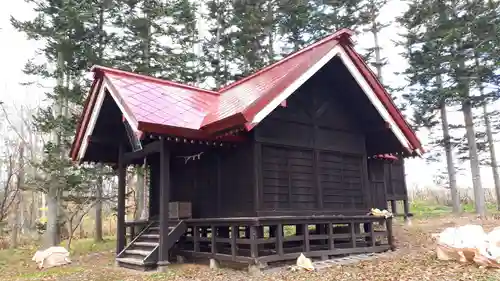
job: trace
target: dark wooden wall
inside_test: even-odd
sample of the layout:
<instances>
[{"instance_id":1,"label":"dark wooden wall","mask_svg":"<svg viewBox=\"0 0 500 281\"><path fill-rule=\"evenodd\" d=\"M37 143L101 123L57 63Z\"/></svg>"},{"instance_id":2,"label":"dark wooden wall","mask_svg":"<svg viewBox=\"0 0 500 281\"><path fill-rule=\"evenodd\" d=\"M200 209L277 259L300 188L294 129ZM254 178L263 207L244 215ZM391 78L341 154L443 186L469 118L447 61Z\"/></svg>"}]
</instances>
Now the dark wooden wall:
<instances>
[{"instance_id":1,"label":"dark wooden wall","mask_svg":"<svg viewBox=\"0 0 500 281\"><path fill-rule=\"evenodd\" d=\"M253 148L251 143L237 145L237 147L226 150L221 154L220 167L221 189L219 193L220 198L219 215L222 217L255 216L254 201L254 182L255 180L253 166Z\"/></svg>"},{"instance_id":2,"label":"dark wooden wall","mask_svg":"<svg viewBox=\"0 0 500 281\"><path fill-rule=\"evenodd\" d=\"M387 200L406 200L408 197L407 187L405 179L405 175L404 160L399 160L394 162L386 164L385 171L387 182L386 188L387 196Z\"/></svg>"},{"instance_id":3,"label":"dark wooden wall","mask_svg":"<svg viewBox=\"0 0 500 281\"><path fill-rule=\"evenodd\" d=\"M258 173L259 202L258 207L259 214L299 213L303 214L326 213L365 213L370 199L366 164L365 135L356 115L349 111L349 107L341 97L343 93L330 86L321 74L312 78L287 100L287 107L279 107L255 128L255 140L260 146L256 154L256 163L261 163Z\"/></svg>"},{"instance_id":4,"label":"dark wooden wall","mask_svg":"<svg viewBox=\"0 0 500 281\"><path fill-rule=\"evenodd\" d=\"M200 147L196 149L187 144L180 144L172 146L171 168L171 201L192 202L192 213L194 218L203 218L245 216L254 216L254 182L252 150L252 143L246 143L233 148L217 147ZM158 214L159 195L158 191L159 177L157 156L151 156L148 160L151 172L151 187L150 192L151 196L150 213L153 216ZM204 151L199 160L190 160L186 163L182 156L200 152Z\"/></svg>"},{"instance_id":5,"label":"dark wooden wall","mask_svg":"<svg viewBox=\"0 0 500 281\"><path fill-rule=\"evenodd\" d=\"M379 159L369 159L368 162L369 179L370 183L371 205L372 208L386 209L387 205L386 182L386 169L388 165L385 160Z\"/></svg>"},{"instance_id":6,"label":"dark wooden wall","mask_svg":"<svg viewBox=\"0 0 500 281\"><path fill-rule=\"evenodd\" d=\"M407 188L405 179L404 160L391 161L376 159L369 159L368 162L369 178L370 182L372 203L373 207L383 209L387 209L387 201L394 200L407 200Z\"/></svg>"}]
</instances>

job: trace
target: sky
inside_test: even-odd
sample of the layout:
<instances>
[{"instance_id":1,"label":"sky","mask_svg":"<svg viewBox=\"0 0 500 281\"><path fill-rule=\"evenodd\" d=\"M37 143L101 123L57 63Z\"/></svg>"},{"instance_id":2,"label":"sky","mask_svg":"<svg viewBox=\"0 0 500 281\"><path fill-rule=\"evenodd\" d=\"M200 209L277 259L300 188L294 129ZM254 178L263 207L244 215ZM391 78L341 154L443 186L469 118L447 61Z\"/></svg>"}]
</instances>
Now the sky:
<instances>
[{"instance_id":1,"label":"sky","mask_svg":"<svg viewBox=\"0 0 500 281\"><path fill-rule=\"evenodd\" d=\"M29 19L34 17L34 13L25 1L15 0L4 6L0 10L0 37L4 41L0 45L0 60L3 66L0 70L0 101L11 109L11 113L15 114L12 108L25 104L35 106L43 100L45 89L38 85L25 86L20 84L31 80L23 74L22 69L27 60L35 56L40 43L27 40L24 34L17 32L10 24L11 15L18 19ZM388 59L388 65L384 67L383 73L385 84L395 87L405 85L404 77L394 73L402 71L407 67L405 60L399 55L403 50L397 48L393 45L393 41L398 39L397 34L402 31L397 25L393 24L383 30L379 36L382 49L382 55ZM428 164L422 159L408 159L406 163L407 183L409 188L432 187L435 173L444 167L443 163ZM405 1L391 0L387 6L381 11L381 20L389 21L402 14L406 9ZM354 38L358 44L356 48L360 51L371 46L372 39L370 35ZM482 167L481 174L484 187L492 187L493 180L490 169ZM458 175L458 182L460 187L469 187L473 184L467 168L465 173ZM428 142L429 131L418 131L418 135L425 147ZM458 123L462 121L461 115L455 112L450 114L451 122ZM466 162L463 167L469 168Z\"/></svg>"}]
</instances>

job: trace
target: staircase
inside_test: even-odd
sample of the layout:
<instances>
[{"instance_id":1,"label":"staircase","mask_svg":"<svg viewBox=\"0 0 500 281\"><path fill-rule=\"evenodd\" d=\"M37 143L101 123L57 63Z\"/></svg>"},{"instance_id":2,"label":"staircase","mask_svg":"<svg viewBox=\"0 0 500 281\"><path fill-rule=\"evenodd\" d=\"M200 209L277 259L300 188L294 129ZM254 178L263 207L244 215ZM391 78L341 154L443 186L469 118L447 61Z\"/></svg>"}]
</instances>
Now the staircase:
<instances>
[{"instance_id":1,"label":"staircase","mask_svg":"<svg viewBox=\"0 0 500 281\"><path fill-rule=\"evenodd\" d=\"M116 260L119 266L142 271L153 269L157 266L159 248L160 234L159 222L152 222L132 240L130 244L126 246L122 252L118 254ZM168 243L168 247L170 250L186 231L186 224L182 220L169 225Z\"/></svg>"}]
</instances>

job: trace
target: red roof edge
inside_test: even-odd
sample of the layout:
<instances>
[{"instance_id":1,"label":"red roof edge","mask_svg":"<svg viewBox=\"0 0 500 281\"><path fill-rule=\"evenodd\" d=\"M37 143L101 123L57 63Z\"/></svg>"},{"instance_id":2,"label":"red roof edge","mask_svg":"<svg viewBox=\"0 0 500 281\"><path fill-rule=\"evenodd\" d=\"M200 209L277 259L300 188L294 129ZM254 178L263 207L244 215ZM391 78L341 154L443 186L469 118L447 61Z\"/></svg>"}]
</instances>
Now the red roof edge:
<instances>
[{"instance_id":1,"label":"red roof edge","mask_svg":"<svg viewBox=\"0 0 500 281\"><path fill-rule=\"evenodd\" d=\"M332 40L337 40L341 41L345 40L350 42L350 38L354 33L352 30L344 28L306 47L289 55L282 59L244 78L234 82L218 90L219 94L242 83L257 76L261 75L266 72L299 55L310 50L311 49L323 44Z\"/></svg>"},{"instance_id":2,"label":"red roof edge","mask_svg":"<svg viewBox=\"0 0 500 281\"><path fill-rule=\"evenodd\" d=\"M424 150L418 138L402 114L393 101L386 89L382 85L372 70L368 66L360 56L353 48L352 46L345 45L344 47L349 57L350 57L354 64L363 75L367 81L374 91L374 92L385 107L396 123L410 143L414 150L418 149L424 154Z\"/></svg>"},{"instance_id":3,"label":"red roof edge","mask_svg":"<svg viewBox=\"0 0 500 281\"><path fill-rule=\"evenodd\" d=\"M179 127L169 126L156 124L154 123L139 121L139 130L157 134L162 134L174 136L180 136L191 139L204 140L209 140L232 141L242 141L246 139L241 136L226 136L218 137L211 135L207 132L198 130Z\"/></svg>"},{"instance_id":4,"label":"red roof edge","mask_svg":"<svg viewBox=\"0 0 500 281\"><path fill-rule=\"evenodd\" d=\"M75 162L78 155L77 155L82 143L83 137L83 133L84 134L88 124L90 116L92 113L98 94L94 94L96 90L99 93L99 88L102 86L103 76L96 73L94 73L94 80L90 89L88 97L86 99L83 109L83 113L80 117L77 127L76 132L76 136L71 146L70 153L70 158Z\"/></svg>"},{"instance_id":5,"label":"red roof edge","mask_svg":"<svg viewBox=\"0 0 500 281\"><path fill-rule=\"evenodd\" d=\"M100 71L115 74L115 75L128 76L139 79L166 85L171 86L192 90L209 94L218 96L220 93L213 91L192 86L163 79L153 77L135 73L121 70L102 66L98 65L91 66L91 71Z\"/></svg>"},{"instance_id":6,"label":"red roof edge","mask_svg":"<svg viewBox=\"0 0 500 281\"><path fill-rule=\"evenodd\" d=\"M382 159L391 160L395 160L393 161L399 160L399 158L391 154L382 154L378 155L375 155L375 158Z\"/></svg>"},{"instance_id":7,"label":"red roof edge","mask_svg":"<svg viewBox=\"0 0 500 281\"><path fill-rule=\"evenodd\" d=\"M237 113L222 119L202 126L200 129L207 132L208 133L214 133L230 129L234 127L239 126L244 124L248 121L245 117L245 116L242 112L238 112L240 113Z\"/></svg>"}]
</instances>

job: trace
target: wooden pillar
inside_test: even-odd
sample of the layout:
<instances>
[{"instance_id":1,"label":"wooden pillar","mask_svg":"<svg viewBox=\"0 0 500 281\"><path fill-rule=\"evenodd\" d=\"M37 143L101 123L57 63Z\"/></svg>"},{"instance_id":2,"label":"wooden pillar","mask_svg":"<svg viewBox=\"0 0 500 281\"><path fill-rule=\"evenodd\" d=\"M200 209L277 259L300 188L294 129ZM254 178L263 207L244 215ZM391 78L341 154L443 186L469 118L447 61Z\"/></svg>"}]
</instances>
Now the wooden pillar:
<instances>
[{"instance_id":1,"label":"wooden pillar","mask_svg":"<svg viewBox=\"0 0 500 281\"><path fill-rule=\"evenodd\" d=\"M335 242L333 236L333 225L332 223L328 223L327 227L328 241L328 248L329 250L333 250L335 246L334 243Z\"/></svg>"},{"instance_id":2,"label":"wooden pillar","mask_svg":"<svg viewBox=\"0 0 500 281\"><path fill-rule=\"evenodd\" d=\"M276 245L276 251L279 256L283 256L284 254L284 244L283 246L284 240L283 226L282 224L278 224L277 227L273 228L275 229Z\"/></svg>"},{"instance_id":3,"label":"wooden pillar","mask_svg":"<svg viewBox=\"0 0 500 281\"><path fill-rule=\"evenodd\" d=\"M409 220L410 208L409 204L408 199L404 199L406 200L403 200L404 214L404 219L407 223Z\"/></svg>"},{"instance_id":4,"label":"wooden pillar","mask_svg":"<svg viewBox=\"0 0 500 281\"><path fill-rule=\"evenodd\" d=\"M119 149L118 166L118 188L117 219L117 235L116 254L119 254L125 248L126 240L125 215L125 204L126 182L126 170L127 166L124 160L124 148L122 144Z\"/></svg>"},{"instance_id":5,"label":"wooden pillar","mask_svg":"<svg viewBox=\"0 0 500 281\"><path fill-rule=\"evenodd\" d=\"M388 242L389 245L391 250L394 251L396 248L393 235L393 219L391 218L387 218L386 221L386 226Z\"/></svg>"},{"instance_id":6,"label":"wooden pillar","mask_svg":"<svg viewBox=\"0 0 500 281\"><path fill-rule=\"evenodd\" d=\"M303 226L302 224L303 232L303 238L304 252L307 253L310 251L310 247L309 232L309 226L308 224L304 224Z\"/></svg>"},{"instance_id":7,"label":"wooden pillar","mask_svg":"<svg viewBox=\"0 0 500 281\"><path fill-rule=\"evenodd\" d=\"M392 214L396 216L398 212L397 211L397 202L394 200L390 200L391 208L391 210Z\"/></svg>"},{"instance_id":8,"label":"wooden pillar","mask_svg":"<svg viewBox=\"0 0 500 281\"><path fill-rule=\"evenodd\" d=\"M161 137L160 160L160 170L160 202L159 206L160 218L160 238L158 260L158 271L164 271L167 264L169 264L168 259L169 254L168 241L169 227L168 229L169 215L170 189L170 152L168 149L166 141Z\"/></svg>"},{"instance_id":9,"label":"wooden pillar","mask_svg":"<svg viewBox=\"0 0 500 281\"><path fill-rule=\"evenodd\" d=\"M263 192L261 183L262 179L262 169L261 165L262 159L262 147L260 143L254 141L253 150L253 157L254 179L254 185L253 208L254 208L253 212L254 214L260 211L262 206L262 192Z\"/></svg>"},{"instance_id":10,"label":"wooden pillar","mask_svg":"<svg viewBox=\"0 0 500 281\"><path fill-rule=\"evenodd\" d=\"M234 259L237 255L237 239L239 239L239 234L238 227L234 225L232 225L231 228L231 254Z\"/></svg>"},{"instance_id":11,"label":"wooden pillar","mask_svg":"<svg viewBox=\"0 0 500 281\"><path fill-rule=\"evenodd\" d=\"M149 219L151 220L156 219L157 221L159 214L159 207L160 199L159 201L160 196L159 191L160 193L160 176L159 178L160 172L160 168L158 159L151 157L151 159L148 159L150 172L149 203Z\"/></svg>"},{"instance_id":12,"label":"wooden pillar","mask_svg":"<svg viewBox=\"0 0 500 281\"><path fill-rule=\"evenodd\" d=\"M258 250L258 246L257 241L258 237L257 230L257 226L252 225L251 227L250 225L250 253L251 257L255 259L258 258L259 255Z\"/></svg>"}]
</instances>

